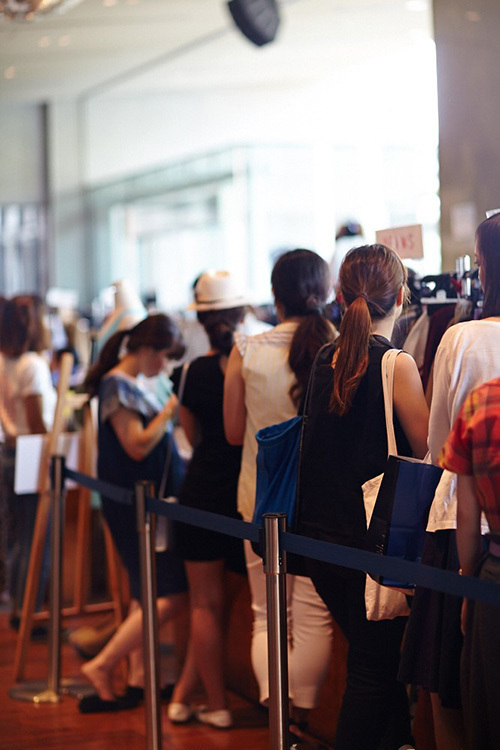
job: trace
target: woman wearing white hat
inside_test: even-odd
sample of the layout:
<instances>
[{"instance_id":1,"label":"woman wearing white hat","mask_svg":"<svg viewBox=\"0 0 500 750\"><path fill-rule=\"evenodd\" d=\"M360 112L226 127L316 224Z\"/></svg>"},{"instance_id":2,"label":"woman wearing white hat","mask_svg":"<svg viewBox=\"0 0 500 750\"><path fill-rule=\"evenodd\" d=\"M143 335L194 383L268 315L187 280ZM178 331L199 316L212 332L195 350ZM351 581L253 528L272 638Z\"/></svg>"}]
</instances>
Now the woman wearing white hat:
<instances>
[{"instance_id":1,"label":"woman wearing white hat","mask_svg":"<svg viewBox=\"0 0 500 750\"><path fill-rule=\"evenodd\" d=\"M180 497L180 504L238 518L236 507L237 485L241 459L241 448L229 445L224 434L222 407L225 371L235 332L244 317L247 300L238 288L232 276L227 271L211 271L201 275L195 287L195 302L189 307L195 310L209 338L211 348L207 355L199 357L189 365L180 407L180 421L194 450ZM223 667L224 660L223 615L226 586L232 573L245 574L245 565L241 540L181 523L176 525L176 553L184 559L190 589L191 627L187 657L168 709L169 719L175 723L183 723L195 717L203 723L222 729L232 726L232 716L226 701ZM191 704L191 699L198 686L198 675L202 681L207 697L207 706L195 708Z\"/></svg>"}]
</instances>

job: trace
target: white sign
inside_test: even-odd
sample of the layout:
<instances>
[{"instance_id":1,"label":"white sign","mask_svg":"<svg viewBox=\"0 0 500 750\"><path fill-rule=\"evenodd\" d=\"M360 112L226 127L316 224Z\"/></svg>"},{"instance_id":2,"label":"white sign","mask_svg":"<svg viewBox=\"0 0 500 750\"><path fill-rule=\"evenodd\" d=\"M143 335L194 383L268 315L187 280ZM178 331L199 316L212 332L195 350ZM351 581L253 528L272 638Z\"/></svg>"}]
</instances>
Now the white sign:
<instances>
[{"instance_id":1,"label":"white sign","mask_svg":"<svg viewBox=\"0 0 500 750\"><path fill-rule=\"evenodd\" d=\"M412 258L416 259L423 258L423 248L422 225L419 224L380 230L376 232L376 242L385 245L393 250L403 259Z\"/></svg>"},{"instance_id":2,"label":"white sign","mask_svg":"<svg viewBox=\"0 0 500 750\"><path fill-rule=\"evenodd\" d=\"M16 455L14 489L15 494L31 494L38 492L38 483L43 444L48 439L48 435L24 435L18 437L16 441ZM66 467L76 471L78 467L79 441L80 433L63 433L59 437L57 454L65 456L66 461ZM74 483L66 482L66 487L75 486Z\"/></svg>"}]
</instances>

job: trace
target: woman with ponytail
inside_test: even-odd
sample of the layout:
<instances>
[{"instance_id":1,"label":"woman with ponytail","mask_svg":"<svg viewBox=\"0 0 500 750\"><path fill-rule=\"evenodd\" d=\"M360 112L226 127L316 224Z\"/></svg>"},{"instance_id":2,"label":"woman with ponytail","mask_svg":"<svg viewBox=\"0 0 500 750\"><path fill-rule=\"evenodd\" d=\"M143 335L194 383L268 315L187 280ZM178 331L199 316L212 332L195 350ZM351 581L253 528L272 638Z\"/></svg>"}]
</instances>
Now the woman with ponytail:
<instances>
[{"instance_id":1,"label":"woman with ponytail","mask_svg":"<svg viewBox=\"0 0 500 750\"><path fill-rule=\"evenodd\" d=\"M190 307L194 309L209 338L211 348L207 355L195 359L188 367L180 408L180 421L194 450L180 497L180 504L233 517L239 517L236 506L237 484L241 459L241 448L229 445L224 436L222 407L225 373L236 330L243 320L247 301L236 286L233 277L226 271L212 271L200 275L195 288L195 301ZM232 724L232 716L227 706L224 676L224 609L228 591L241 585L241 577L234 575L246 572L241 541L222 534L179 523L176 527L176 551L185 561L190 593L191 621L190 637L185 665L168 709L168 717L175 723L184 723L195 715L198 720L216 728L229 728ZM195 710L190 702L198 687L198 674L201 679L206 695L206 706Z\"/></svg>"},{"instance_id":2,"label":"woman with ponytail","mask_svg":"<svg viewBox=\"0 0 500 750\"><path fill-rule=\"evenodd\" d=\"M260 335L247 337L238 335L230 356L226 375L224 401L224 419L226 435L230 443L244 446L238 489L238 508L244 519L250 521L253 515L255 499L257 446L254 434L260 429L296 416L301 398L306 388L312 363L320 347L336 337L336 330L323 315L323 309L331 289L329 265L313 251L297 249L286 253L277 260L272 272L271 281L279 324L273 329ZM322 684L327 673L331 648L331 620L327 609L307 577L302 575L287 575L289 649L290 659L290 695L293 705L293 718L298 725L306 722L308 711L316 706ZM269 696L267 648L266 583L261 558L255 554L249 543L244 542L254 618L252 644L252 663L259 687L261 703L267 704Z\"/></svg>"},{"instance_id":3,"label":"woman with ponytail","mask_svg":"<svg viewBox=\"0 0 500 750\"><path fill-rule=\"evenodd\" d=\"M168 426L178 402L173 394L164 406L145 388L143 379L157 376L163 369L168 359L179 359L185 350L178 326L166 315L156 314L147 317L130 330L117 332L106 343L97 362L88 373L85 385L91 396L98 395L99 405L98 458L97 472L100 479L133 491L136 481L152 479L157 489L162 477L171 438ZM142 656L142 620L138 540L135 508L102 496L103 513L129 578L131 598L130 612L112 638L97 656L82 667L83 674L90 680L96 692L79 700L79 710L84 713L124 710L135 707L143 696L144 666ZM175 616L187 605L187 586L182 561L168 551L156 552L158 620L161 624ZM125 656L130 657L126 693L118 698L113 690L113 668ZM175 460L176 449L173 443L169 475L167 479L166 495L178 493L182 476L179 470L180 462Z\"/></svg>"},{"instance_id":4,"label":"woman with ponytail","mask_svg":"<svg viewBox=\"0 0 500 750\"><path fill-rule=\"evenodd\" d=\"M380 360L388 349L394 324L400 313L406 291L406 271L400 259L393 251L382 245L369 245L350 250L341 265L339 278L340 290L346 307L337 340L320 351L316 362L299 477L299 532L316 539L363 549L367 527L362 488L364 482L384 472L388 452ZM367 621L364 601L365 573L306 558L306 568L318 592L349 642L346 687L337 728L335 750L357 750L410 748L412 743L407 696L404 687L397 679L400 649L406 618L378 621ZM427 449L428 410L416 364L409 355L403 354L396 358L394 381L394 425L399 454L423 458Z\"/></svg>"}]
</instances>

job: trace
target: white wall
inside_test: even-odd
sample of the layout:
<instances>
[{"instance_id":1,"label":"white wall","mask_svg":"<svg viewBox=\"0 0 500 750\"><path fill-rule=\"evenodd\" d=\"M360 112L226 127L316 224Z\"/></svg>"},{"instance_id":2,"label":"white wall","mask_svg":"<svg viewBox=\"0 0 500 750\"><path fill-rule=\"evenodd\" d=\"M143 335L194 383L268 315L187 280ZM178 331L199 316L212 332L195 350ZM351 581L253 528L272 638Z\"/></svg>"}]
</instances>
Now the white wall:
<instances>
[{"instance_id":1,"label":"white wall","mask_svg":"<svg viewBox=\"0 0 500 750\"><path fill-rule=\"evenodd\" d=\"M307 110L299 104L306 95L302 90L284 89L247 90L197 91L184 93L146 96L132 99L110 98L97 98L87 103L85 110L85 127L87 150L84 179L86 185L182 159L186 156L197 155L233 145L267 143L294 143L307 141L316 128Z\"/></svg>"},{"instance_id":2,"label":"white wall","mask_svg":"<svg viewBox=\"0 0 500 750\"><path fill-rule=\"evenodd\" d=\"M42 148L42 140L40 110L35 106L12 106L0 106L0 204L11 203L27 203L40 201L42 197L41 166Z\"/></svg>"}]
</instances>

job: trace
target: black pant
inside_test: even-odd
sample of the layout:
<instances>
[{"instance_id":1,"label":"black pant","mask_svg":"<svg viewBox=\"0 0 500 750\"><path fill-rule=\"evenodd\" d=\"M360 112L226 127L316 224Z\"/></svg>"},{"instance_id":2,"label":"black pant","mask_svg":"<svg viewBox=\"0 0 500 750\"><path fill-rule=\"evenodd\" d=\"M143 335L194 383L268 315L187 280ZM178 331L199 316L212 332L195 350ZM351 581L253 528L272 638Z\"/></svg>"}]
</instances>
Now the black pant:
<instances>
[{"instance_id":1,"label":"black pant","mask_svg":"<svg viewBox=\"0 0 500 750\"><path fill-rule=\"evenodd\" d=\"M337 729L335 745L336 750L396 750L402 745L412 743L408 702L406 691L403 685L397 681L401 642L407 620L403 617L376 622L366 620L364 597L365 575L313 560L306 560L307 570L318 592L349 642L346 686Z\"/></svg>"}]
</instances>

